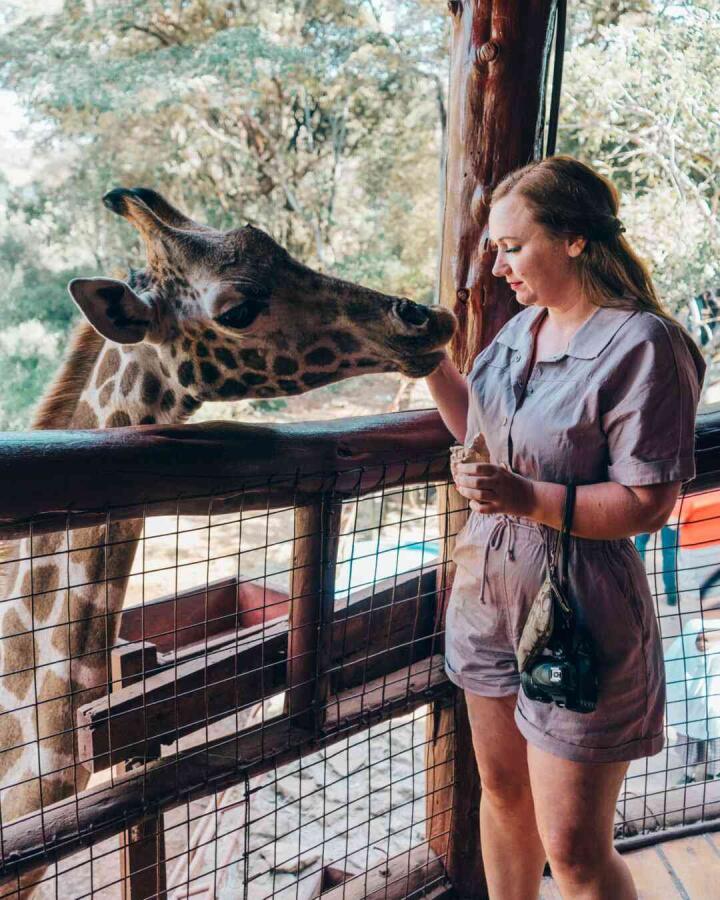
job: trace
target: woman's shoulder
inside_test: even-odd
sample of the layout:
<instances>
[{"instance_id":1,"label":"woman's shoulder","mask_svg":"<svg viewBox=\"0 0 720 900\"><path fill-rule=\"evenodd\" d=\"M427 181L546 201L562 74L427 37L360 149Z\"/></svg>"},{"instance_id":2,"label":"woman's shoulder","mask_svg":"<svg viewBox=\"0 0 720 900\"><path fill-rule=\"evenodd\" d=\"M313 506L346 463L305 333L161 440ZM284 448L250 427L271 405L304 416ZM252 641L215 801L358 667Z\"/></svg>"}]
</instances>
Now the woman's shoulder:
<instances>
[{"instance_id":1,"label":"woman's shoulder","mask_svg":"<svg viewBox=\"0 0 720 900\"><path fill-rule=\"evenodd\" d=\"M637 310L627 321L627 333L624 337L627 344L633 346L652 345L659 357L690 358L699 373L704 373L705 365L702 355L696 343L684 327L673 319L648 310Z\"/></svg>"},{"instance_id":2,"label":"woman's shoulder","mask_svg":"<svg viewBox=\"0 0 720 900\"><path fill-rule=\"evenodd\" d=\"M672 367L692 372L696 375L699 383L703 381L706 365L699 349L690 335L677 321L648 310L635 310L627 314L616 334L618 362L622 357L630 363L634 360L646 359L661 368Z\"/></svg>"}]
</instances>

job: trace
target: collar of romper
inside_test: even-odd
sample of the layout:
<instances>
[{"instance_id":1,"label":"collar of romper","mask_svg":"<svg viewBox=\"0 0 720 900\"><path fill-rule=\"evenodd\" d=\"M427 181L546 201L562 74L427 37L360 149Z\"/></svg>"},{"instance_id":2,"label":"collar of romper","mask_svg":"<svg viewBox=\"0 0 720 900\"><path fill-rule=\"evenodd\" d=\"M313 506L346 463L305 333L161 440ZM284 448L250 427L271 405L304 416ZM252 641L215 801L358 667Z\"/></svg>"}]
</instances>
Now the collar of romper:
<instances>
[{"instance_id":1,"label":"collar of romper","mask_svg":"<svg viewBox=\"0 0 720 900\"><path fill-rule=\"evenodd\" d=\"M555 357L560 360L565 355L583 359L594 359L607 347L621 327L635 314L634 310L598 307L573 336L564 352ZM531 336L536 332L547 313L547 307L531 307L512 318L497 336L497 341L515 350L529 351L531 343Z\"/></svg>"}]
</instances>

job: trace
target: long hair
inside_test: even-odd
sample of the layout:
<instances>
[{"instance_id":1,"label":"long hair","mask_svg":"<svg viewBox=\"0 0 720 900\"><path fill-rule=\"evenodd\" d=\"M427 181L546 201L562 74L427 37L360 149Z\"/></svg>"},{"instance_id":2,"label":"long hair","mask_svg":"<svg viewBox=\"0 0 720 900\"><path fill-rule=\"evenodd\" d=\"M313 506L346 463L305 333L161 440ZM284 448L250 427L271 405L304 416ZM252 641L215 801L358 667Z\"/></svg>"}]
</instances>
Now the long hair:
<instances>
[{"instance_id":1,"label":"long hair","mask_svg":"<svg viewBox=\"0 0 720 900\"><path fill-rule=\"evenodd\" d=\"M581 254L575 258L582 291L591 303L597 306L649 311L669 321L677 322L663 307L656 293L648 267L632 248L624 235L624 227L618 217L619 193L612 183L589 166L569 156L557 155L527 165L507 175L493 190L491 204L512 193L517 193L527 201L536 220L557 237L582 236L588 240Z\"/></svg>"}]
</instances>

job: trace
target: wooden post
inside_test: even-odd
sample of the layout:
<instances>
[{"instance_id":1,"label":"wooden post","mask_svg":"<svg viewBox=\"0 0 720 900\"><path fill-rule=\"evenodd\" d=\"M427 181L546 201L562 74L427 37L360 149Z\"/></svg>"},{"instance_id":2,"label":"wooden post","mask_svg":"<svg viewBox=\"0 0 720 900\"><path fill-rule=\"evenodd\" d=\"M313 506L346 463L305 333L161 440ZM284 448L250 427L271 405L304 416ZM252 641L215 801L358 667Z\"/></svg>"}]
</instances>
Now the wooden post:
<instances>
[{"instance_id":1,"label":"wooden post","mask_svg":"<svg viewBox=\"0 0 720 900\"><path fill-rule=\"evenodd\" d=\"M322 725L325 701L328 690L327 677L321 673L327 666L329 652L326 645L330 631L334 594L334 578L341 504L321 496L315 503L295 507L293 555L288 642L286 712L293 727L314 729Z\"/></svg>"},{"instance_id":2,"label":"wooden post","mask_svg":"<svg viewBox=\"0 0 720 900\"><path fill-rule=\"evenodd\" d=\"M452 23L452 36L445 202L440 273L440 302L454 310L461 325L451 347L452 358L461 371L467 372L478 352L490 343L502 325L519 309L507 285L491 275L494 258L487 241L487 224L492 188L509 172L541 155L546 72L556 8L556 0L528 0L520 5L515 0L468 0L447 3ZM428 787L426 832L433 850L444 862L458 897L487 897L480 851L478 807L480 792L464 701L459 697L454 707L434 708L429 718L427 751ZM448 561L450 542L467 516L457 510L466 503L451 488L441 507L449 538L444 557ZM452 572L448 564L444 574L446 587L450 587ZM444 628L444 609L440 610L437 630Z\"/></svg>"},{"instance_id":3,"label":"wooden post","mask_svg":"<svg viewBox=\"0 0 720 900\"><path fill-rule=\"evenodd\" d=\"M120 834L120 861L122 893L123 900L166 900L166 872L163 815L146 817ZM122 688L143 679L144 673L152 673L157 667L157 647L147 642L129 644L125 643L113 649L111 656L112 684ZM160 743L146 747L145 760L155 759L160 757ZM121 763L116 768L116 774L121 775L131 770L133 764Z\"/></svg>"}]
</instances>

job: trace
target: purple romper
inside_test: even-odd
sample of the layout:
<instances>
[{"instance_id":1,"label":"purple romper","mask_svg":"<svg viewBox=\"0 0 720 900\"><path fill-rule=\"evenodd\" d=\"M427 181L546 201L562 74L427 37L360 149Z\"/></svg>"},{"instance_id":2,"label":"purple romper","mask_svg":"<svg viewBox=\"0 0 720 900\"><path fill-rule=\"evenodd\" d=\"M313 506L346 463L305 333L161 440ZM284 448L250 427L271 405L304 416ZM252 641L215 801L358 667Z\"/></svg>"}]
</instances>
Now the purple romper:
<instances>
[{"instance_id":1,"label":"purple romper","mask_svg":"<svg viewBox=\"0 0 720 900\"><path fill-rule=\"evenodd\" d=\"M537 330L547 309L530 306L510 320L475 361L468 378L470 397L466 443L482 431L493 463L535 480L579 485L614 481L630 487L688 480L694 477L694 428L705 365L697 348L679 327L651 313L599 307L575 333L565 353L536 363L528 380ZM545 541L556 539L554 530L519 516L471 514L457 541L453 557L457 568L446 620L445 666L449 679L461 688L487 698L518 694L514 720L528 742L565 759L592 762L629 760L657 753L662 748L665 693L662 645L644 566L630 539L600 540L570 537L569 587L581 608L595 646L599 679L598 708L584 715L528 699L520 689L515 652L530 604L541 586L545 572Z\"/></svg>"}]
</instances>

